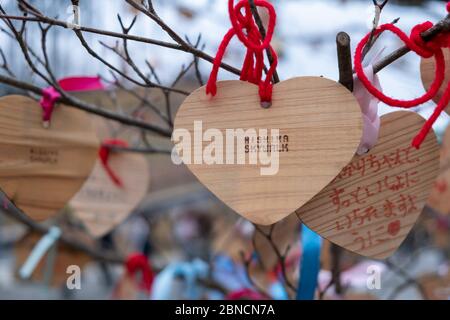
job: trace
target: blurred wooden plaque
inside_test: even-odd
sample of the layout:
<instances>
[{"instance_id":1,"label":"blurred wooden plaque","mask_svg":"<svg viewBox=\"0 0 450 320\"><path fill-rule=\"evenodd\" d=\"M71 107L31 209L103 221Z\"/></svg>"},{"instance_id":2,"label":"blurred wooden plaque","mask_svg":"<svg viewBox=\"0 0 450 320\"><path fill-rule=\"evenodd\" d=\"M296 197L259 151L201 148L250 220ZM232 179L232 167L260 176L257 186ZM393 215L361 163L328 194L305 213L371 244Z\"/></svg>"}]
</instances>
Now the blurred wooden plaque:
<instances>
[{"instance_id":1,"label":"blurred wooden plaque","mask_svg":"<svg viewBox=\"0 0 450 320\"><path fill-rule=\"evenodd\" d=\"M446 131L442 144L441 149L441 169L439 177L437 178L433 188L432 192L428 201L428 205L433 209L442 214L446 215L450 215L450 125Z\"/></svg>"},{"instance_id":2,"label":"blurred wooden plaque","mask_svg":"<svg viewBox=\"0 0 450 320\"><path fill-rule=\"evenodd\" d=\"M61 242L57 242L56 248L51 248L49 252L42 258L33 273L31 279L35 281L41 281L45 280L46 270L51 270L49 281L49 284L53 286L57 286L65 284L70 275L68 272L70 266L75 266L81 269L93 259L85 253L77 250ZM42 235L35 233L30 233L15 244L15 249L16 267L19 268L24 264L31 252L42 236ZM77 234L76 237L79 240L83 239L87 246L95 246L92 240L83 236L82 234ZM56 250L54 253L54 259L50 258L51 250Z\"/></svg>"},{"instance_id":3,"label":"blurred wooden plaque","mask_svg":"<svg viewBox=\"0 0 450 320\"><path fill-rule=\"evenodd\" d=\"M145 156L139 154L123 153L112 153L109 159L109 165L117 176L121 179L123 185L122 187L115 185L99 160L97 162L92 173L78 193L70 201L69 206L75 216L81 220L91 235L95 237L100 237L108 233L121 223L130 215L146 194L150 183L150 176L148 163Z\"/></svg>"},{"instance_id":4,"label":"blurred wooden plaque","mask_svg":"<svg viewBox=\"0 0 450 320\"><path fill-rule=\"evenodd\" d=\"M0 99L0 187L14 203L34 220L44 220L58 213L76 193L89 175L96 161L99 144L88 114L83 111L57 104L53 113L50 128L44 128L42 122L42 110L39 104L30 98L22 96L8 96Z\"/></svg>"}]
</instances>

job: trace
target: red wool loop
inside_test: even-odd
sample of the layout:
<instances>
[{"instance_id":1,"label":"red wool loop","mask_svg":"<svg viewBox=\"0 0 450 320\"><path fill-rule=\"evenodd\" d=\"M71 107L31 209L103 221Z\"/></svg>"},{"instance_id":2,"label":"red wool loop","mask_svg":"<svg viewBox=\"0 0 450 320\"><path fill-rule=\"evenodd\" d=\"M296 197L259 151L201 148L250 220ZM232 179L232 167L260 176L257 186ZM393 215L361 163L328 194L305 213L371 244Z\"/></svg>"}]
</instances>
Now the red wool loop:
<instances>
[{"instance_id":1,"label":"red wool loop","mask_svg":"<svg viewBox=\"0 0 450 320\"><path fill-rule=\"evenodd\" d=\"M150 293L152 286L154 278L154 274L147 258L144 254L136 253L131 255L127 258L126 265L126 270L129 276L135 277L139 271L141 274L141 280L139 284L140 289Z\"/></svg>"},{"instance_id":2,"label":"red wool loop","mask_svg":"<svg viewBox=\"0 0 450 320\"><path fill-rule=\"evenodd\" d=\"M115 184L120 187L123 187L123 184L120 178L117 176L109 165L109 159L111 151L111 147L117 146L120 147L128 147L128 143L124 141L116 139L108 139L110 140L105 140L102 144L101 148L99 150L99 157L104 168L114 183Z\"/></svg>"},{"instance_id":3,"label":"red wool loop","mask_svg":"<svg viewBox=\"0 0 450 320\"><path fill-rule=\"evenodd\" d=\"M412 30L409 38L402 30L392 24L385 24L380 26L375 32L375 36L380 34L385 31L389 31L395 34L404 42L407 47L420 56L424 58L429 58L434 57L436 62L435 79L427 92L422 96L418 98L410 100L400 100L387 96L373 85L364 73L362 62L363 58L363 51L371 36L371 33L367 34L358 45L355 54L355 70L358 77L370 93L381 101L393 107L410 108L426 103L436 96L444 81L445 77L445 62L442 48L450 48L450 33L442 33L436 36L431 41L425 42L421 35L424 31L428 30L433 27L433 23L429 22L425 22L416 26ZM424 140L441 113L446 107L450 101L450 83L449 83L433 114L427 121L421 130L413 140L412 145L418 149ZM447 5L447 10L450 11L450 1Z\"/></svg>"},{"instance_id":4,"label":"red wool loop","mask_svg":"<svg viewBox=\"0 0 450 320\"><path fill-rule=\"evenodd\" d=\"M246 46L247 50L244 62L242 68L240 80L250 82L259 86L259 94L262 102L271 102L272 98L273 83L272 79L278 63L278 58L275 51L270 44L273 37L276 21L276 13L273 5L265 0L254 0L255 5L266 9L269 15L269 22L266 37L263 39L254 20L248 0L242 0L234 7L234 0L229 0L228 7L230 19L232 27L225 35L219 47L213 63L213 67L206 88L206 93L215 96L217 92L217 88L216 84L219 69L227 47L234 36L237 36L240 41ZM263 81L264 59L264 51L268 49L273 57L273 61ZM244 10L244 15L241 11Z\"/></svg>"}]
</instances>

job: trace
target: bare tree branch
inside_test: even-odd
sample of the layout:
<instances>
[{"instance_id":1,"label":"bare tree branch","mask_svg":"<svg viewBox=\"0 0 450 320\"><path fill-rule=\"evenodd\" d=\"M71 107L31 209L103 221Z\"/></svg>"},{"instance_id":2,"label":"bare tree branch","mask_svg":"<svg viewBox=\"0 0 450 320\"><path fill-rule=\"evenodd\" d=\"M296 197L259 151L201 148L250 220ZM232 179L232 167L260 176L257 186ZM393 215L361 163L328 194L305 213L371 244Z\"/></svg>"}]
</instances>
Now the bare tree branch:
<instances>
[{"instance_id":1,"label":"bare tree branch","mask_svg":"<svg viewBox=\"0 0 450 320\"><path fill-rule=\"evenodd\" d=\"M377 73L386 67L405 55L411 51L407 46L403 46L390 54L380 61L374 65L374 72ZM439 34L443 32L450 32L450 13L446 18L440 21L428 30L422 33L422 37L425 41L429 41Z\"/></svg>"}]
</instances>

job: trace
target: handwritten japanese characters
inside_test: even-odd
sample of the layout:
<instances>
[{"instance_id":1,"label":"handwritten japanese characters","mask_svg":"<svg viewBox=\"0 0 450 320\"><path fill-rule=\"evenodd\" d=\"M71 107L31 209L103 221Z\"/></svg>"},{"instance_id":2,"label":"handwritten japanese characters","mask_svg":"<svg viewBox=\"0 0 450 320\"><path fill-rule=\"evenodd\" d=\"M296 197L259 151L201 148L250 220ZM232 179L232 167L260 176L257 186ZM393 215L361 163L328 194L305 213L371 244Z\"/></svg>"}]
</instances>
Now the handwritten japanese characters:
<instances>
[{"instance_id":1,"label":"handwritten japanese characters","mask_svg":"<svg viewBox=\"0 0 450 320\"><path fill-rule=\"evenodd\" d=\"M329 240L347 249L368 257L384 259L389 256L400 246L419 216L427 200L439 170L439 148L435 135L431 133L418 151L411 146L412 139L426 121L420 116L412 112L398 111L382 117L379 141L375 147L363 156L356 155L352 160L329 185L304 206L297 211L298 217L312 229Z\"/></svg>"}]
</instances>

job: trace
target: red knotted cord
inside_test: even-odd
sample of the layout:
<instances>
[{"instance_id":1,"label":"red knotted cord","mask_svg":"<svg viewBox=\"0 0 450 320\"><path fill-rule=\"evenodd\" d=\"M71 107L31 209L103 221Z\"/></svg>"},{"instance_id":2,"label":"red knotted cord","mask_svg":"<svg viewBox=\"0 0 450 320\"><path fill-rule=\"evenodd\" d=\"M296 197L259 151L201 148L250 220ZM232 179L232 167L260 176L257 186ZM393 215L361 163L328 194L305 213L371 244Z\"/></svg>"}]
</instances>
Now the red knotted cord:
<instances>
[{"instance_id":1,"label":"red knotted cord","mask_svg":"<svg viewBox=\"0 0 450 320\"><path fill-rule=\"evenodd\" d=\"M128 147L128 143L124 141L116 139L110 139L104 141L100 149L99 150L99 157L104 168L110 177L113 182L119 187L123 187L123 185L121 179L117 176L109 165L109 160L111 149L111 147L115 146L122 147Z\"/></svg>"},{"instance_id":2,"label":"red knotted cord","mask_svg":"<svg viewBox=\"0 0 450 320\"><path fill-rule=\"evenodd\" d=\"M270 44L273 36L276 22L276 13L273 5L265 0L254 0L255 6L267 9L269 16L269 22L266 36L263 40L252 14L250 5L248 0L242 0L234 7L234 0L229 0L228 7L230 19L232 27L225 35L219 47L213 63L213 67L206 88L206 93L215 96L217 92L217 88L216 84L219 69L227 47L234 36L237 36L240 41L246 46L247 50L241 73L240 80L250 82L259 86L259 94L262 102L271 102L273 85L272 79L278 63L278 58L275 51ZM267 72L265 80L263 80L264 60L264 51L269 49L274 59ZM244 14L241 12L244 8Z\"/></svg>"},{"instance_id":3,"label":"red knotted cord","mask_svg":"<svg viewBox=\"0 0 450 320\"><path fill-rule=\"evenodd\" d=\"M130 255L127 259L126 264L126 270L129 276L135 277L139 271L141 274L141 280L139 284L140 289L150 293L152 286L154 278L154 274L151 268L149 261L145 255L139 253L135 253Z\"/></svg>"},{"instance_id":4,"label":"red knotted cord","mask_svg":"<svg viewBox=\"0 0 450 320\"><path fill-rule=\"evenodd\" d=\"M393 107L408 108L412 108L427 102L435 97L442 85L445 78L445 62L442 48L450 48L450 33L442 33L434 37L431 41L425 42L421 35L425 31L433 27L433 23L429 22L425 22L416 26L412 30L409 38L402 30L392 24L385 24L379 27L375 32L375 36L385 31L390 31L399 37L405 44L408 48L424 58L429 58L434 57L436 62L435 79L427 92L421 97L411 100L401 100L392 98L387 96L373 85L364 73L362 64L363 56L363 50L371 37L371 33L367 34L358 45L355 54L355 70L358 77L370 93L381 101ZM434 112L414 139L412 145L418 149L432 128L433 125L450 101L450 83L449 83ZM450 12L450 1L447 5L447 11Z\"/></svg>"}]
</instances>

